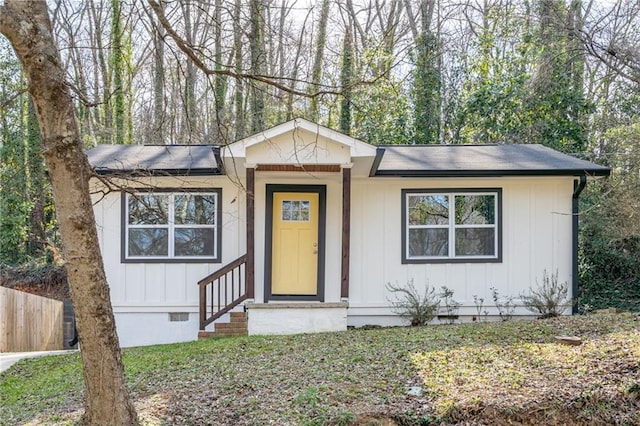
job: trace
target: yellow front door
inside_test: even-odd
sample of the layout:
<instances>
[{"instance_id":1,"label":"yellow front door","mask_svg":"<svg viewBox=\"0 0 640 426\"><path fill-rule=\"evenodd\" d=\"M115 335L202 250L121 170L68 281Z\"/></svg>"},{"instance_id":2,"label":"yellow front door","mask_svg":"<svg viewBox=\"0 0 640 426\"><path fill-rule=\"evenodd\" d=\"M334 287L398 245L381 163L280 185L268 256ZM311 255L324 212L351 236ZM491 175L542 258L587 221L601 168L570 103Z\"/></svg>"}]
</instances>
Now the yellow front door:
<instances>
[{"instance_id":1,"label":"yellow front door","mask_svg":"<svg viewBox=\"0 0 640 426\"><path fill-rule=\"evenodd\" d=\"M319 193L303 193L275 192L273 195L272 264L271 295L318 295L318 251Z\"/></svg>"}]
</instances>

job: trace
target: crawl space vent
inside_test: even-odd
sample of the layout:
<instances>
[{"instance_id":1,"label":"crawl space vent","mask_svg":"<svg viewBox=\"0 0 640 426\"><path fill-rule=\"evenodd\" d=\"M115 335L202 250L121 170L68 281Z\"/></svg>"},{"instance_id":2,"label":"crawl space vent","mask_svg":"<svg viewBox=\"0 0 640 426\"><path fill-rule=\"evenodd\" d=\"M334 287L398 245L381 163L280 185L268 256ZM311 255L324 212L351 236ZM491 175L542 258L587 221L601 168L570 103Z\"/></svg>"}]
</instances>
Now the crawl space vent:
<instances>
[{"instance_id":1,"label":"crawl space vent","mask_svg":"<svg viewBox=\"0 0 640 426\"><path fill-rule=\"evenodd\" d=\"M169 321L172 322L181 322L188 321L189 319L189 313L185 312L176 312L174 313L169 313Z\"/></svg>"}]
</instances>

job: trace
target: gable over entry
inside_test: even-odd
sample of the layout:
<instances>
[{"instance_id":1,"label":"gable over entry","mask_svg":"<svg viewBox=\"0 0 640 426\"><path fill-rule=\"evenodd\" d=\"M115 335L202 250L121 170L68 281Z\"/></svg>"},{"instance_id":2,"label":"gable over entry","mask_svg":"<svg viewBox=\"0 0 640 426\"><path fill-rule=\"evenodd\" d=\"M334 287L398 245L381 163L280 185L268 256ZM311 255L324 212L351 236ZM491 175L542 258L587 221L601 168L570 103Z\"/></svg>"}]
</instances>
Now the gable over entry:
<instances>
[{"instance_id":1,"label":"gable over entry","mask_svg":"<svg viewBox=\"0 0 640 426\"><path fill-rule=\"evenodd\" d=\"M474 295L490 301L489 287L495 287L501 295L516 295L533 285L543 270L559 273L559 280L573 282L572 296L577 296L577 200L588 176L606 176L610 169L536 145L480 145L374 146L302 119L297 119L225 146L98 146L87 154L97 173L112 178L123 193L106 193L98 180L92 180L96 193L96 220L121 343L125 346L192 340L199 331L256 334L311 332L344 329L349 325L402 323L391 308L386 283L453 288L455 299L461 303L460 316L470 318L475 312ZM520 306L518 315L529 314Z\"/></svg>"},{"instance_id":2,"label":"gable over entry","mask_svg":"<svg viewBox=\"0 0 640 426\"><path fill-rule=\"evenodd\" d=\"M339 274L328 279L340 281L340 292L333 297L336 302L347 297L349 292L351 179L355 176L360 177L368 176L377 154L375 147L345 135L302 119L296 119L225 147L222 152L228 168L233 167L241 176L244 172L248 190L247 199L247 268L258 274L265 285L263 297L257 296L257 300L310 300L325 301L324 286L326 267L335 273L339 264ZM314 256L312 268L317 268L316 291L296 295L294 290L289 294L279 286L278 280L286 280L282 272L285 267L291 274L310 269L305 263L310 261L297 255L292 259L282 260L285 255L282 241L289 241L286 237L280 237L288 232L297 235L305 233L317 233L317 237L309 237L310 248L306 247L301 249L303 253L309 249ZM340 211L336 221L341 230L338 241L330 240L331 246L325 246L326 236L326 209L331 209L333 219L336 211ZM309 224L313 229L294 231L307 223L305 219L297 218L293 221L283 217L283 205L295 209L301 207L306 215L305 201L310 203ZM338 264L325 264L327 248L333 253L341 253ZM318 195L298 200L280 194L304 194L306 190L308 196ZM256 198L260 200L260 214L256 216ZM329 181L329 198L327 202L327 185L324 181ZM260 257L256 263L256 249ZM283 229L284 219L289 224ZM341 194L335 194L334 188L338 189ZM256 239L255 229L260 231ZM256 188L256 178L260 184Z\"/></svg>"}]
</instances>

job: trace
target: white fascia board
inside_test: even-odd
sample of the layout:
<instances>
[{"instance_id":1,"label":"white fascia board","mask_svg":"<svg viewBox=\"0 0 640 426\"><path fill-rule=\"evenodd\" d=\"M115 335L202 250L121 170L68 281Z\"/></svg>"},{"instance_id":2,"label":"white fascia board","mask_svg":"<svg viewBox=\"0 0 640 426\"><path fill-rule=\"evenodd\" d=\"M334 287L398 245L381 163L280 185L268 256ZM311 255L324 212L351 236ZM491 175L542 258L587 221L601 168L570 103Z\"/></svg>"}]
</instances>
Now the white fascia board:
<instances>
[{"instance_id":1,"label":"white fascia board","mask_svg":"<svg viewBox=\"0 0 640 426\"><path fill-rule=\"evenodd\" d=\"M222 152L222 157L244 158L248 147L264 142L286 133L293 132L299 128L326 138L334 142L347 146L351 148L351 157L374 157L376 154L376 147L318 124L309 121L301 118L294 119L223 147Z\"/></svg>"},{"instance_id":2,"label":"white fascia board","mask_svg":"<svg viewBox=\"0 0 640 426\"><path fill-rule=\"evenodd\" d=\"M310 132L315 133L337 143L347 146L351 148L351 157L359 157L376 156L376 147L364 142L339 132L304 119L300 118L295 120L296 126L304 129Z\"/></svg>"}]
</instances>

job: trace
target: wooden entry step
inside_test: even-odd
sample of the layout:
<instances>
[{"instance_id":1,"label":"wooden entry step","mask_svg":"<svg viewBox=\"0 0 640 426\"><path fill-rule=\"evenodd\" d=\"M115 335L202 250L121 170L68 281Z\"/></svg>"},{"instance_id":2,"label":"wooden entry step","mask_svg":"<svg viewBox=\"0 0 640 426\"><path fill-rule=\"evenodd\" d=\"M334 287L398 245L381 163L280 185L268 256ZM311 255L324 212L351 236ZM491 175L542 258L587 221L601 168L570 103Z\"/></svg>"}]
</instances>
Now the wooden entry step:
<instances>
[{"instance_id":1,"label":"wooden entry step","mask_svg":"<svg viewBox=\"0 0 640 426\"><path fill-rule=\"evenodd\" d=\"M229 312L230 322L224 323L214 323L214 331L199 331L198 336L199 339L210 338L218 338L240 336L248 336L248 327L247 312Z\"/></svg>"}]
</instances>

